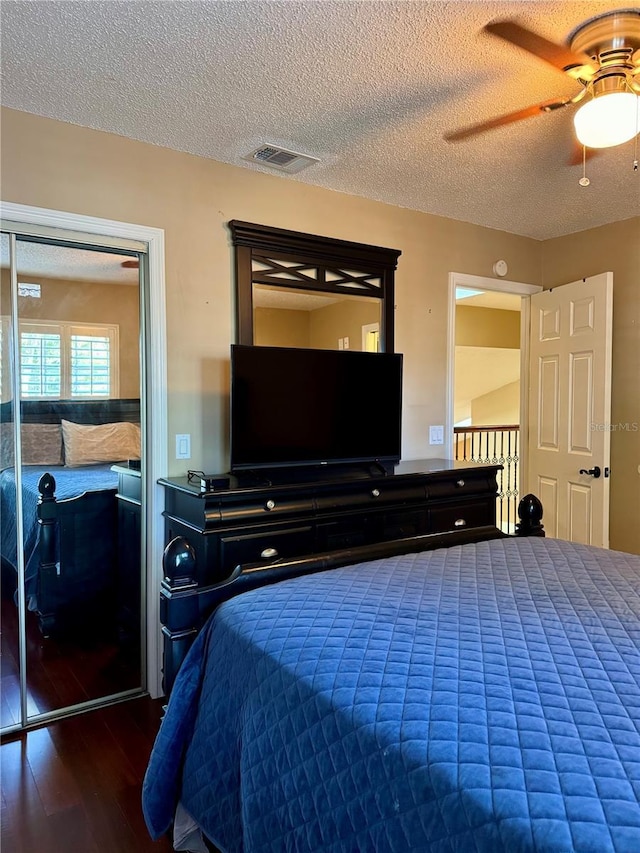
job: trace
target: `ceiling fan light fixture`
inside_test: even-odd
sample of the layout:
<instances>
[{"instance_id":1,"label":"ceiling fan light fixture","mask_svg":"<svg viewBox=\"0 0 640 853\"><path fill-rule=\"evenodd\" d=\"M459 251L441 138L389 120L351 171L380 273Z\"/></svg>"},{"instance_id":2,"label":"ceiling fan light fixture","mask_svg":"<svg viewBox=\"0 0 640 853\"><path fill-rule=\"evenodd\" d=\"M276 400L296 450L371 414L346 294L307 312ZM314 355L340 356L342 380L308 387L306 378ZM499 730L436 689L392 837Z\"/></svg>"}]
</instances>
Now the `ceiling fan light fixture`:
<instances>
[{"instance_id":1,"label":"ceiling fan light fixture","mask_svg":"<svg viewBox=\"0 0 640 853\"><path fill-rule=\"evenodd\" d=\"M607 148L622 144L632 139L639 131L640 97L629 91L606 92L595 96L580 107L574 116L574 124L577 137L581 144L590 148Z\"/></svg>"}]
</instances>

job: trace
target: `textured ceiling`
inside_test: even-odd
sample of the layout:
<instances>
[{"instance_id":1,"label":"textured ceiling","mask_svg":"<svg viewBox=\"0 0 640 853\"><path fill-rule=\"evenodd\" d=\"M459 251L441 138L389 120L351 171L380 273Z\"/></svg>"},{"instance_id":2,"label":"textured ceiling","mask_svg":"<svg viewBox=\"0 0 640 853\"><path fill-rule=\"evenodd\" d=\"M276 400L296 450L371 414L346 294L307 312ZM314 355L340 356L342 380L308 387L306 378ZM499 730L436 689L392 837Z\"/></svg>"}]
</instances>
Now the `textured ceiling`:
<instances>
[{"instance_id":1,"label":"textured ceiling","mask_svg":"<svg viewBox=\"0 0 640 853\"><path fill-rule=\"evenodd\" d=\"M287 180L295 180L542 239L624 219L640 213L640 173L633 173L634 143L608 150L587 164L591 186L580 188L581 166L566 166L573 139L571 108L543 115L456 144L443 141L444 132L551 98L576 94L579 84L532 56L481 31L488 21L509 16L550 39L561 42L583 20L623 5L610 2L332 2L256 2L252 0L193 2L16 2L1 0L0 11L3 83L2 102L9 107L106 131L252 169L274 172L240 158L267 141L320 158L322 162Z\"/></svg>"},{"instance_id":2,"label":"textured ceiling","mask_svg":"<svg viewBox=\"0 0 640 853\"><path fill-rule=\"evenodd\" d=\"M28 282L38 283L45 278L61 278L68 281L105 282L134 285L138 283L139 277L138 269L121 268L122 263L131 260L130 256L71 247L49 245L21 240L16 245L16 262L18 282ZM9 239L3 234L0 243L0 268L9 268Z\"/></svg>"}]
</instances>

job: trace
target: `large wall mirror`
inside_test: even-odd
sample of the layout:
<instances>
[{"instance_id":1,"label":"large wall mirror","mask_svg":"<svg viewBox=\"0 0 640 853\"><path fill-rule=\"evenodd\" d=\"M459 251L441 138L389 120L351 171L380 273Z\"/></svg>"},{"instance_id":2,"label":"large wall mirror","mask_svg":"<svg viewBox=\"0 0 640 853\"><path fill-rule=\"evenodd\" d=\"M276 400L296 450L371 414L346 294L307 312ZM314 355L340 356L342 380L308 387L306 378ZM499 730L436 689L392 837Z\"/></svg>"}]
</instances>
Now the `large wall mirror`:
<instances>
[{"instance_id":1,"label":"large wall mirror","mask_svg":"<svg viewBox=\"0 0 640 853\"><path fill-rule=\"evenodd\" d=\"M237 341L239 344L394 352L394 276L400 251L233 220L229 224L235 251L237 326Z\"/></svg>"},{"instance_id":2,"label":"large wall mirror","mask_svg":"<svg viewBox=\"0 0 640 853\"><path fill-rule=\"evenodd\" d=\"M145 683L142 534L146 508L142 477L147 463L141 440L144 430L144 305L146 244L141 241L70 231L61 239L55 229L39 223L38 234L28 234L29 224L3 220L0 236L0 524L2 656L0 727L4 732L15 731L95 706L142 694Z\"/></svg>"}]
</instances>

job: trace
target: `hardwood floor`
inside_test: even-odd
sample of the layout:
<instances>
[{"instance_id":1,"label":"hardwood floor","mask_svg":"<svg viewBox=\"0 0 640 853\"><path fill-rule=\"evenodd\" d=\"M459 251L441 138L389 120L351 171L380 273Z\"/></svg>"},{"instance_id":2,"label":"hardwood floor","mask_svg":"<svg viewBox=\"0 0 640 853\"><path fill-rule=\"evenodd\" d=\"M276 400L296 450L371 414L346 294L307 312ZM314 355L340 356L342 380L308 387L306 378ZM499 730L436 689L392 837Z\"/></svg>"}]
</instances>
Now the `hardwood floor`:
<instances>
[{"instance_id":1,"label":"hardwood floor","mask_svg":"<svg viewBox=\"0 0 640 853\"><path fill-rule=\"evenodd\" d=\"M2 791L1 849L15 853L137 853L172 851L172 845L167 837L153 843L148 834L141 811L141 786L148 759L162 713L162 701L144 697L60 721L47 727L21 734L3 742L0 747Z\"/></svg>"},{"instance_id":2,"label":"hardwood floor","mask_svg":"<svg viewBox=\"0 0 640 853\"><path fill-rule=\"evenodd\" d=\"M28 611L26 620L27 634L27 673L28 707L30 714L43 713L137 687L141 684L138 647L118 645L115 628L110 634L113 639L105 639L103 634L88 630L72 632L66 637L43 637L38 627L35 615ZM1 615L0 726L8 726L19 722L20 716L18 649L18 613L12 598L3 587L1 600Z\"/></svg>"}]
</instances>

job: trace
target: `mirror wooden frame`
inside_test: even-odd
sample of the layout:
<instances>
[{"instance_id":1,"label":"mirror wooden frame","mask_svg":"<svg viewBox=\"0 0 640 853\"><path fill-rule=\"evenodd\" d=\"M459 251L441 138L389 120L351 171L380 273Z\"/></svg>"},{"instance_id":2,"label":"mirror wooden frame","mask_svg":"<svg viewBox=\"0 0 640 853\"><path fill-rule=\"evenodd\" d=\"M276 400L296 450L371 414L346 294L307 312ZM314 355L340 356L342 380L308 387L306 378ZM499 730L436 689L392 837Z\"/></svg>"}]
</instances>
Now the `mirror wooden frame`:
<instances>
[{"instance_id":1,"label":"mirror wooden frame","mask_svg":"<svg viewBox=\"0 0 640 853\"><path fill-rule=\"evenodd\" d=\"M380 351L394 352L394 276L401 251L234 220L228 223L235 249L236 318L237 324L236 342L240 344L253 345L253 284L260 284L305 291L377 298L381 300L380 323Z\"/></svg>"}]
</instances>

